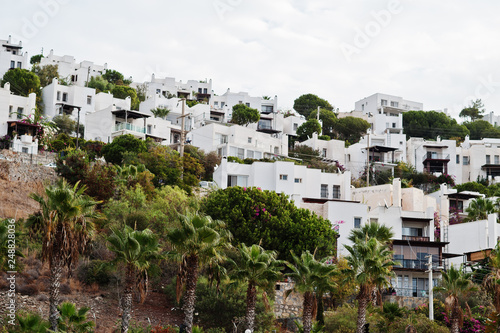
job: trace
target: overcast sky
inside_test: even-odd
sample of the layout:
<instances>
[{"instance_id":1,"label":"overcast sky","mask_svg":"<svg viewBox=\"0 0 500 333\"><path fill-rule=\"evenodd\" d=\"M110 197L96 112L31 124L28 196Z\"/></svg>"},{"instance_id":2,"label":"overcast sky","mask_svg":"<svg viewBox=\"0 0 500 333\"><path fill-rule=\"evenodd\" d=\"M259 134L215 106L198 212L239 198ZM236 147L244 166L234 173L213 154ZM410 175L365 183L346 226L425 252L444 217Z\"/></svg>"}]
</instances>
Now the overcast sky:
<instances>
[{"instance_id":1,"label":"overcast sky","mask_svg":"<svg viewBox=\"0 0 500 333\"><path fill-rule=\"evenodd\" d=\"M150 0L130 1L24 0L4 2L0 17L0 39L6 39L9 34L22 41L30 56L43 50L45 55L53 48L55 55L72 55L79 61L88 60L100 64L108 63L108 68L115 69L139 82L147 80L153 72L158 77L170 76L182 81L212 79L214 92L221 95L229 88L233 91L248 91L252 96L277 95L281 109L293 107L293 100L304 93L315 93L342 111L352 111L355 101L377 92L390 94L423 103L426 110L447 108L453 116L472 99L481 98L488 111L500 112L500 18L500 2L492 0L473 1L457 0L430 1L426 0L383 1L375 0L350 1L314 0L196 0L170 1Z\"/></svg>"}]
</instances>

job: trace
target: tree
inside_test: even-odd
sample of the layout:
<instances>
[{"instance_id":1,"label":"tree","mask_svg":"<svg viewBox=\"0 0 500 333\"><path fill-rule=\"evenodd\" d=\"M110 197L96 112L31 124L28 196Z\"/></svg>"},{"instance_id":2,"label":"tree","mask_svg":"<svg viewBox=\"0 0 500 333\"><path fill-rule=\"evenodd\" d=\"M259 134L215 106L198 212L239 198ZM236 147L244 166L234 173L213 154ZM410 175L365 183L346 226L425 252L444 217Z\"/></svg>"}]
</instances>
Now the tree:
<instances>
[{"instance_id":1,"label":"tree","mask_svg":"<svg viewBox=\"0 0 500 333\"><path fill-rule=\"evenodd\" d=\"M122 164L123 154L126 152L132 152L136 154L139 154L147 151L147 149L145 141L135 138L132 134L127 134L116 137L110 144L105 145L102 149L102 153L107 162L115 164Z\"/></svg>"},{"instance_id":2,"label":"tree","mask_svg":"<svg viewBox=\"0 0 500 333\"><path fill-rule=\"evenodd\" d=\"M115 70L106 70L105 74L102 75L102 78L106 80L110 83L113 84L117 84L121 82L122 86L124 82L124 78L123 74Z\"/></svg>"},{"instance_id":3,"label":"tree","mask_svg":"<svg viewBox=\"0 0 500 333\"><path fill-rule=\"evenodd\" d=\"M331 137L336 137L334 130L335 123L337 122L337 118L336 114L332 111L327 109L320 109L319 118L322 124L322 133ZM309 119L317 119L317 110L313 110L310 114L308 118Z\"/></svg>"},{"instance_id":4,"label":"tree","mask_svg":"<svg viewBox=\"0 0 500 333\"><path fill-rule=\"evenodd\" d=\"M99 203L84 194L85 187L78 184L71 186L63 178L56 185L46 186L44 196L33 193L29 196L40 204L40 211L43 222L43 238L42 259L49 262L50 273L49 320L53 331L57 331L59 313L57 309L59 302L59 288L64 266L71 272L78 260L80 254L85 250L88 243L94 236L94 228L93 219L98 216L95 210L95 206Z\"/></svg>"},{"instance_id":5,"label":"tree","mask_svg":"<svg viewBox=\"0 0 500 333\"><path fill-rule=\"evenodd\" d=\"M367 130L372 126L365 120L360 118L354 117L350 117L339 118L333 125L333 132L337 136L333 136L340 140L347 141L352 144L358 142L362 136L364 136L367 132Z\"/></svg>"},{"instance_id":6,"label":"tree","mask_svg":"<svg viewBox=\"0 0 500 333\"><path fill-rule=\"evenodd\" d=\"M247 126L248 124L258 122L260 118L260 113L257 109L251 108L243 104L235 104L232 109L233 110L232 117L232 122L243 126Z\"/></svg>"},{"instance_id":7,"label":"tree","mask_svg":"<svg viewBox=\"0 0 500 333\"><path fill-rule=\"evenodd\" d=\"M109 244L108 247L116 256L113 263L121 263L125 264L125 282L123 290L121 305L122 309L122 323L121 332L128 332L130 318L133 299L132 298L133 290L138 285L142 285L141 281L145 276L147 270L150 266L152 260L160 258L160 247L158 242L158 238L151 230L147 229L141 231L135 230L126 225L122 230L113 229L111 234L107 239Z\"/></svg>"},{"instance_id":8,"label":"tree","mask_svg":"<svg viewBox=\"0 0 500 333\"><path fill-rule=\"evenodd\" d=\"M38 65L34 65L32 69L32 72L36 74L39 78L41 87L44 87L52 83L52 80L55 78L59 79L58 66L59 65L46 65L42 67Z\"/></svg>"},{"instance_id":9,"label":"tree","mask_svg":"<svg viewBox=\"0 0 500 333\"><path fill-rule=\"evenodd\" d=\"M148 170L154 174L153 183L155 187L160 187L166 185L176 185L180 186L182 183L181 175L183 170L183 163L178 152L169 147L163 146L156 146L149 149L149 151L138 154L140 162L144 164Z\"/></svg>"},{"instance_id":10,"label":"tree","mask_svg":"<svg viewBox=\"0 0 500 333\"><path fill-rule=\"evenodd\" d=\"M212 192L201 202L201 210L215 219L225 221L228 229L234 236L234 244L260 244L264 249L278 251L278 258L284 260L291 260L290 250L301 252L308 250L315 251L319 257L335 255L336 233L332 228L330 222L306 209L297 208L288 196L271 191L263 191L259 188L246 188L236 186Z\"/></svg>"},{"instance_id":11,"label":"tree","mask_svg":"<svg viewBox=\"0 0 500 333\"><path fill-rule=\"evenodd\" d=\"M294 102L293 109L301 115L308 119L310 115L313 111L317 110L318 106L323 109L329 110L333 110L332 105L327 101L313 94L304 94L297 98Z\"/></svg>"},{"instance_id":12,"label":"tree","mask_svg":"<svg viewBox=\"0 0 500 333\"><path fill-rule=\"evenodd\" d=\"M476 99L475 101L471 100L471 104L467 107L461 110L459 116L463 118L469 118L471 122L473 122L478 119L482 119L482 114L485 112L484 105L481 100L482 99Z\"/></svg>"},{"instance_id":13,"label":"tree","mask_svg":"<svg viewBox=\"0 0 500 333\"><path fill-rule=\"evenodd\" d=\"M363 333L363 327L366 323L366 310L373 291L375 287L388 285L388 277L393 276L392 267L394 263L392 260L392 252L387 244L382 243L374 237L367 237L364 239L359 239L352 246L344 245L349 254L346 258L350 267L346 272L346 281L354 280L359 285L359 291L356 297L358 301L357 333Z\"/></svg>"},{"instance_id":14,"label":"tree","mask_svg":"<svg viewBox=\"0 0 500 333\"><path fill-rule=\"evenodd\" d=\"M89 307L84 307L77 309L75 304L70 302L64 302L58 307L61 317L58 325L59 329L63 332L91 332L94 327L94 322L91 320L87 320L87 314L90 309Z\"/></svg>"},{"instance_id":15,"label":"tree","mask_svg":"<svg viewBox=\"0 0 500 333\"><path fill-rule=\"evenodd\" d=\"M13 259L17 265L16 257L25 257L20 250L14 246L16 237L19 234L11 231L15 230L15 222L11 223L9 219L5 219L0 221L0 268L4 271L11 271L16 270L12 267L10 267L9 262L12 262Z\"/></svg>"},{"instance_id":16,"label":"tree","mask_svg":"<svg viewBox=\"0 0 500 333\"><path fill-rule=\"evenodd\" d=\"M184 308L186 332L192 333L194 308L195 304L195 295L199 266L208 262L215 263L219 262L224 258L220 250L229 244L230 233L224 230L225 225L222 221L214 220L209 216L204 215L187 211L186 215L181 215L179 219L180 226L172 230L167 233L167 238L172 245L179 260L184 266L186 279L185 281ZM181 283L180 274L178 275L178 283Z\"/></svg>"},{"instance_id":17,"label":"tree","mask_svg":"<svg viewBox=\"0 0 500 333\"><path fill-rule=\"evenodd\" d=\"M151 109L151 111L153 114L155 118L163 118L163 119L167 116L170 111L168 108L160 107L156 107L158 108Z\"/></svg>"},{"instance_id":18,"label":"tree","mask_svg":"<svg viewBox=\"0 0 500 333\"><path fill-rule=\"evenodd\" d=\"M334 289L335 287L330 278L336 274L336 266L326 263L327 258L320 261L316 260L313 254L308 251L303 252L300 258L292 252L291 252L294 265L288 264L288 267L293 271L287 275L294 281L294 290L304 294L303 303L303 327L304 333L308 333L311 332L312 324L312 315L314 303L314 294L316 290Z\"/></svg>"},{"instance_id":19,"label":"tree","mask_svg":"<svg viewBox=\"0 0 500 333\"><path fill-rule=\"evenodd\" d=\"M298 137L299 141L304 141L312 137L312 134L315 132L319 134L321 133L321 124L315 119L310 119L298 127L296 132Z\"/></svg>"},{"instance_id":20,"label":"tree","mask_svg":"<svg viewBox=\"0 0 500 333\"><path fill-rule=\"evenodd\" d=\"M463 272L463 268L462 266L458 269L451 265L450 269L442 272L441 286L435 288L436 291L444 293L446 295L445 304L445 311L452 317L450 318L451 324L450 333L459 333L459 329L462 325L464 316L460 306L459 297L461 296L465 296L472 291L476 290L469 278L471 274Z\"/></svg>"},{"instance_id":21,"label":"tree","mask_svg":"<svg viewBox=\"0 0 500 333\"><path fill-rule=\"evenodd\" d=\"M492 302L496 312L497 319L500 313L500 263L500 242L497 242L495 248L491 251L489 259L489 265L491 270L484 280L483 284L488 291L492 292L493 296L492 298ZM497 333L500 332L500 322L497 321Z\"/></svg>"},{"instance_id":22,"label":"tree","mask_svg":"<svg viewBox=\"0 0 500 333\"><path fill-rule=\"evenodd\" d=\"M10 70L5 73L1 81L1 86L4 87L5 83L10 82L10 89L14 94L27 97L31 93L40 94L40 80L36 74L25 69L16 68Z\"/></svg>"},{"instance_id":23,"label":"tree","mask_svg":"<svg viewBox=\"0 0 500 333\"><path fill-rule=\"evenodd\" d=\"M247 283L246 314L245 313L246 328L252 332L254 331L255 312L257 297L257 288L270 288L281 277L280 266L281 262L277 260L277 253L274 251L265 250L260 246L255 244L249 247L244 244L240 244L238 248L240 258L237 262L233 262L234 266L234 270L231 275L231 279Z\"/></svg>"},{"instance_id":24,"label":"tree","mask_svg":"<svg viewBox=\"0 0 500 333\"><path fill-rule=\"evenodd\" d=\"M30 64L34 65L40 63L42 58L44 58L43 54L37 54L39 55L35 55L30 58Z\"/></svg>"},{"instance_id":25,"label":"tree","mask_svg":"<svg viewBox=\"0 0 500 333\"><path fill-rule=\"evenodd\" d=\"M492 125L488 122L484 120L476 120L471 122L464 122L464 126L466 126L470 133L470 140L480 140L484 138L500 138L500 130Z\"/></svg>"},{"instance_id":26,"label":"tree","mask_svg":"<svg viewBox=\"0 0 500 333\"><path fill-rule=\"evenodd\" d=\"M95 77L91 77L87 84L88 88L95 88L97 93L102 92L108 92L113 90L114 86L114 84L112 84L106 80L101 76L97 76Z\"/></svg>"},{"instance_id":27,"label":"tree","mask_svg":"<svg viewBox=\"0 0 500 333\"><path fill-rule=\"evenodd\" d=\"M477 198L472 200L469 205L465 210L468 214L466 220L471 221L484 220L488 218L488 214L492 214L496 211L494 203L490 199L486 198Z\"/></svg>"},{"instance_id":28,"label":"tree","mask_svg":"<svg viewBox=\"0 0 500 333\"><path fill-rule=\"evenodd\" d=\"M470 134L469 131L465 125L459 125L456 120L446 115L445 113L433 111L408 111L403 113L403 124L404 132L409 140L410 137L421 137L425 139L430 139L435 140L438 135L443 139L448 139L452 137L458 137L463 140L465 136Z\"/></svg>"},{"instance_id":29,"label":"tree","mask_svg":"<svg viewBox=\"0 0 500 333\"><path fill-rule=\"evenodd\" d=\"M137 91L133 88L128 86L120 85L115 85L111 92L115 98L124 99L125 99L130 96L131 100L131 106L132 110L138 110L138 109L140 102L137 96Z\"/></svg>"},{"instance_id":30,"label":"tree","mask_svg":"<svg viewBox=\"0 0 500 333\"><path fill-rule=\"evenodd\" d=\"M57 129L57 134L64 133L68 135L72 135L76 130L76 121L73 120L69 115L65 114L63 115L59 115L54 117L53 120L54 124L57 126L58 130Z\"/></svg>"}]
</instances>

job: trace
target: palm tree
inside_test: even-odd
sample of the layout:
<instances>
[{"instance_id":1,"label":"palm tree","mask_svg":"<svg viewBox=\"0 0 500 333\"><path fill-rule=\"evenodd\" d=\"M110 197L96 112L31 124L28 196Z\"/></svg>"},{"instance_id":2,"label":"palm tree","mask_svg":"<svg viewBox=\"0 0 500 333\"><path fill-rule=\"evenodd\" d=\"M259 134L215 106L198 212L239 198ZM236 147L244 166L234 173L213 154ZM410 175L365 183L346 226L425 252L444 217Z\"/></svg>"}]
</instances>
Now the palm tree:
<instances>
[{"instance_id":1,"label":"palm tree","mask_svg":"<svg viewBox=\"0 0 500 333\"><path fill-rule=\"evenodd\" d=\"M115 253L114 263L124 263L126 267L125 272L125 282L121 304L122 308L122 325L121 332L128 332L129 322L131 314L133 288L137 285L137 280L143 277L150 265L151 260L160 258L160 250L158 239L151 230L147 229L140 231L134 230L127 225L121 230L113 230L111 235L107 239L109 244L108 248Z\"/></svg>"},{"instance_id":2,"label":"palm tree","mask_svg":"<svg viewBox=\"0 0 500 333\"><path fill-rule=\"evenodd\" d=\"M370 298L375 287L389 286L388 277L395 275L392 271L392 267L394 263L392 260L392 252L389 246L380 242L375 238L368 238L365 240L359 240L352 246L344 245L349 253L347 260L350 268L345 271L347 280L354 280L359 286L359 291L357 295L358 304L357 333L362 333L366 320L366 311Z\"/></svg>"},{"instance_id":3,"label":"palm tree","mask_svg":"<svg viewBox=\"0 0 500 333\"><path fill-rule=\"evenodd\" d=\"M356 243L362 241L366 241L371 238L375 238L377 240L382 244L390 244L394 235L391 228L389 228L382 224L378 224L377 222L370 222L370 223L363 225L363 227L359 229L352 229L350 234L348 238L352 243ZM372 298L373 306L377 305L377 300L380 295L380 290L383 286L377 285L373 290Z\"/></svg>"},{"instance_id":4,"label":"palm tree","mask_svg":"<svg viewBox=\"0 0 500 333\"><path fill-rule=\"evenodd\" d=\"M471 201L469 205L465 210L468 214L466 221L472 221L483 220L487 219L488 214L491 214L495 212L495 207L494 202L487 198L477 198Z\"/></svg>"},{"instance_id":5,"label":"palm tree","mask_svg":"<svg viewBox=\"0 0 500 333\"><path fill-rule=\"evenodd\" d=\"M264 250L260 245L253 245L248 248L245 244L241 244L238 249L241 260L234 264L235 268L231 275L231 279L244 282L248 284L247 291L247 303L245 319L247 329L253 332L254 330L255 311L257 294L257 287L264 288L271 286L280 278L282 267L278 266L283 263L275 258L278 256L276 251Z\"/></svg>"},{"instance_id":6,"label":"palm tree","mask_svg":"<svg viewBox=\"0 0 500 333\"><path fill-rule=\"evenodd\" d=\"M450 333L458 333L463 323L463 313L459 301L459 296L466 295L470 292L476 289L470 279L470 273L464 273L461 265L459 269L457 269L452 265L448 271L442 273L442 285L435 288L436 291L444 293L447 295L445 302L445 308L449 315L451 311L451 324Z\"/></svg>"},{"instance_id":7,"label":"palm tree","mask_svg":"<svg viewBox=\"0 0 500 333\"><path fill-rule=\"evenodd\" d=\"M17 270L17 268L9 264L10 259L15 259L15 257L25 257L16 246L14 249L14 253L8 251L12 251L12 244L15 244L15 240L19 233L15 231L15 221L10 219L5 219L0 222L0 268L4 271L10 271ZM16 266L18 261L14 260L16 262Z\"/></svg>"},{"instance_id":8,"label":"palm tree","mask_svg":"<svg viewBox=\"0 0 500 333\"><path fill-rule=\"evenodd\" d=\"M491 251L489 259L489 266L491 267L491 271L486 277L483 282L483 285L489 290L493 292L493 303L498 317L500 313L500 242L497 242L496 247ZM497 321L497 332L500 333L500 323Z\"/></svg>"},{"instance_id":9,"label":"palm tree","mask_svg":"<svg viewBox=\"0 0 500 333\"><path fill-rule=\"evenodd\" d=\"M101 202L96 201L84 194L85 186L78 187L79 181L73 186L68 184L66 180L62 179L57 184L46 187L44 196L33 193L29 196L40 204L43 235L42 259L49 262L50 274L49 311L49 320L53 331L57 331L59 313L57 309L59 302L59 290L60 282L65 266L71 272L72 266L78 262L79 254L83 252L94 234L94 228L93 219L98 216L95 210L96 205Z\"/></svg>"},{"instance_id":10,"label":"palm tree","mask_svg":"<svg viewBox=\"0 0 500 333\"><path fill-rule=\"evenodd\" d=\"M335 287L330 278L336 274L336 265L326 264L327 258L319 261L314 258L314 254L312 254L308 251L302 253L300 258L291 252L294 265L288 264L288 267L293 271L287 275L294 281L294 286L293 290L300 292L304 294L303 307L303 327L304 333L308 333L311 332L312 326L312 316L314 303L315 299L314 295L315 291L319 289L323 290L328 289L332 289Z\"/></svg>"},{"instance_id":11,"label":"palm tree","mask_svg":"<svg viewBox=\"0 0 500 333\"><path fill-rule=\"evenodd\" d=\"M194 308L196 298L195 293L198 276L199 265L207 263L214 263L222 261L224 257L221 252L221 249L229 245L230 233L224 229L225 225L223 221L214 220L209 216L202 215L197 212L187 212L186 215L180 215L179 221L181 226L168 232L167 237L169 241L173 246L176 251L172 254L176 255L179 261L183 263L183 273L185 273L186 285L184 297L184 311L185 315L184 324L188 333L192 332ZM184 274L179 274L178 279L178 287L180 282L180 276Z\"/></svg>"}]
</instances>

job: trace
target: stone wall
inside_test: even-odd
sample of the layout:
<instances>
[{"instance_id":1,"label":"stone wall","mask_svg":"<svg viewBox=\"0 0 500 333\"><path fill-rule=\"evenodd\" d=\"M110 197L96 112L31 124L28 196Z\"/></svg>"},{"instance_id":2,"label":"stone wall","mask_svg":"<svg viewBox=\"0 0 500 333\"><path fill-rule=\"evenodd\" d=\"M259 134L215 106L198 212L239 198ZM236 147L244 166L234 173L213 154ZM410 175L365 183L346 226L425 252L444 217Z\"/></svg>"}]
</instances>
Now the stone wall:
<instances>
[{"instance_id":1,"label":"stone wall","mask_svg":"<svg viewBox=\"0 0 500 333\"><path fill-rule=\"evenodd\" d=\"M293 283L285 282L278 282L276 285L275 295L274 312L276 319L295 318L300 317L302 313L303 297L300 293L292 292L286 298L286 291L293 288Z\"/></svg>"},{"instance_id":2,"label":"stone wall","mask_svg":"<svg viewBox=\"0 0 500 333\"><path fill-rule=\"evenodd\" d=\"M383 301L386 302L397 303L400 307L404 307L408 309L412 309L425 304L428 304L428 298L426 297L414 297L402 296L388 295L383 297Z\"/></svg>"},{"instance_id":3,"label":"stone wall","mask_svg":"<svg viewBox=\"0 0 500 333\"><path fill-rule=\"evenodd\" d=\"M0 150L0 159L4 159L2 157L10 161L18 162L26 164L45 165L49 163L54 162L57 154L52 152L40 151L39 154L35 155L25 153L10 151L12 150L3 149L5 150Z\"/></svg>"}]
</instances>

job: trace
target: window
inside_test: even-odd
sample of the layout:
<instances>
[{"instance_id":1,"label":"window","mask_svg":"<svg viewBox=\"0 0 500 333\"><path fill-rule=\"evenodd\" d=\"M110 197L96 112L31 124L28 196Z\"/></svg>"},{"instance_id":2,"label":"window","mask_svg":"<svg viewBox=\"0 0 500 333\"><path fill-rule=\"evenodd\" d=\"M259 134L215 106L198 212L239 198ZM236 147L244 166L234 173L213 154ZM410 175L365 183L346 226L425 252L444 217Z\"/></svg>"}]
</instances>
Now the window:
<instances>
[{"instance_id":1,"label":"window","mask_svg":"<svg viewBox=\"0 0 500 333\"><path fill-rule=\"evenodd\" d=\"M456 156L456 164L460 164L460 156L458 153Z\"/></svg>"},{"instance_id":2,"label":"window","mask_svg":"<svg viewBox=\"0 0 500 333\"><path fill-rule=\"evenodd\" d=\"M18 107L17 110L17 119L22 119L22 117L24 109L22 107Z\"/></svg>"},{"instance_id":3,"label":"window","mask_svg":"<svg viewBox=\"0 0 500 333\"><path fill-rule=\"evenodd\" d=\"M244 159L244 149L242 148L238 148L237 153L237 157L240 159Z\"/></svg>"},{"instance_id":4,"label":"window","mask_svg":"<svg viewBox=\"0 0 500 333\"><path fill-rule=\"evenodd\" d=\"M262 112L265 113L272 113L273 111L273 106L271 105L263 105L262 108Z\"/></svg>"},{"instance_id":5,"label":"window","mask_svg":"<svg viewBox=\"0 0 500 333\"><path fill-rule=\"evenodd\" d=\"M62 100L63 102L67 102L68 96L68 94L67 93L63 93L62 98Z\"/></svg>"},{"instance_id":6,"label":"window","mask_svg":"<svg viewBox=\"0 0 500 333\"><path fill-rule=\"evenodd\" d=\"M463 165L469 165L469 157L467 156L463 156Z\"/></svg>"},{"instance_id":7,"label":"window","mask_svg":"<svg viewBox=\"0 0 500 333\"><path fill-rule=\"evenodd\" d=\"M161 94L161 89L156 89L156 94Z\"/></svg>"},{"instance_id":8,"label":"window","mask_svg":"<svg viewBox=\"0 0 500 333\"><path fill-rule=\"evenodd\" d=\"M247 158L254 158L254 151L250 150L247 150Z\"/></svg>"},{"instance_id":9,"label":"window","mask_svg":"<svg viewBox=\"0 0 500 333\"><path fill-rule=\"evenodd\" d=\"M152 132L152 125L147 125L147 134L151 134Z\"/></svg>"},{"instance_id":10,"label":"window","mask_svg":"<svg viewBox=\"0 0 500 333\"><path fill-rule=\"evenodd\" d=\"M228 143L228 137L229 136L218 133L216 133L216 142L218 142L218 144L223 144Z\"/></svg>"},{"instance_id":11,"label":"window","mask_svg":"<svg viewBox=\"0 0 500 333\"><path fill-rule=\"evenodd\" d=\"M59 91L57 91L57 98L56 96L58 102L59 101L61 100L61 92Z\"/></svg>"},{"instance_id":12,"label":"window","mask_svg":"<svg viewBox=\"0 0 500 333\"><path fill-rule=\"evenodd\" d=\"M71 75L71 82L76 82L78 79L78 75Z\"/></svg>"},{"instance_id":13,"label":"window","mask_svg":"<svg viewBox=\"0 0 500 333\"><path fill-rule=\"evenodd\" d=\"M396 123L392 123L392 128L396 128Z\"/></svg>"},{"instance_id":14,"label":"window","mask_svg":"<svg viewBox=\"0 0 500 333\"><path fill-rule=\"evenodd\" d=\"M22 147L22 153L28 153L29 151L27 147Z\"/></svg>"},{"instance_id":15,"label":"window","mask_svg":"<svg viewBox=\"0 0 500 333\"><path fill-rule=\"evenodd\" d=\"M246 103L244 104L248 107L250 107L250 103Z\"/></svg>"},{"instance_id":16,"label":"window","mask_svg":"<svg viewBox=\"0 0 500 333\"><path fill-rule=\"evenodd\" d=\"M341 196L340 191L340 186L338 185L333 185L332 190L332 195L334 199L340 199Z\"/></svg>"},{"instance_id":17,"label":"window","mask_svg":"<svg viewBox=\"0 0 500 333\"><path fill-rule=\"evenodd\" d=\"M15 68L15 61L11 61L10 66L11 69Z\"/></svg>"},{"instance_id":18,"label":"window","mask_svg":"<svg viewBox=\"0 0 500 333\"><path fill-rule=\"evenodd\" d=\"M221 102L221 107L222 109L225 105L225 102Z\"/></svg>"},{"instance_id":19,"label":"window","mask_svg":"<svg viewBox=\"0 0 500 333\"><path fill-rule=\"evenodd\" d=\"M280 174L280 180L285 180L285 182L288 178L288 175L284 174Z\"/></svg>"},{"instance_id":20,"label":"window","mask_svg":"<svg viewBox=\"0 0 500 333\"><path fill-rule=\"evenodd\" d=\"M92 103L92 96L88 95L87 98L87 105L91 105Z\"/></svg>"},{"instance_id":21,"label":"window","mask_svg":"<svg viewBox=\"0 0 500 333\"><path fill-rule=\"evenodd\" d=\"M294 183L302 183L302 178L295 178L294 181Z\"/></svg>"},{"instance_id":22,"label":"window","mask_svg":"<svg viewBox=\"0 0 500 333\"><path fill-rule=\"evenodd\" d=\"M491 163L490 159L490 155L486 155L486 164L490 164Z\"/></svg>"},{"instance_id":23,"label":"window","mask_svg":"<svg viewBox=\"0 0 500 333\"><path fill-rule=\"evenodd\" d=\"M347 156L347 160L350 162L351 161L351 157L349 153Z\"/></svg>"},{"instance_id":24,"label":"window","mask_svg":"<svg viewBox=\"0 0 500 333\"><path fill-rule=\"evenodd\" d=\"M396 109L399 105L399 103L394 101L391 101L391 107L396 107Z\"/></svg>"},{"instance_id":25,"label":"window","mask_svg":"<svg viewBox=\"0 0 500 333\"><path fill-rule=\"evenodd\" d=\"M235 186L247 187L248 176L234 175L228 175L227 184L228 187Z\"/></svg>"},{"instance_id":26,"label":"window","mask_svg":"<svg viewBox=\"0 0 500 333\"><path fill-rule=\"evenodd\" d=\"M321 198L328 198L328 185L324 184L321 184L321 190L320 194Z\"/></svg>"},{"instance_id":27,"label":"window","mask_svg":"<svg viewBox=\"0 0 500 333\"><path fill-rule=\"evenodd\" d=\"M9 107L9 118L12 118L13 108L13 107L11 104Z\"/></svg>"},{"instance_id":28,"label":"window","mask_svg":"<svg viewBox=\"0 0 500 333\"><path fill-rule=\"evenodd\" d=\"M201 94L202 92L202 88L198 88L198 93Z\"/></svg>"},{"instance_id":29,"label":"window","mask_svg":"<svg viewBox=\"0 0 500 333\"><path fill-rule=\"evenodd\" d=\"M496 164L500 164L499 157L499 155L495 155L494 158L494 163Z\"/></svg>"},{"instance_id":30,"label":"window","mask_svg":"<svg viewBox=\"0 0 500 333\"><path fill-rule=\"evenodd\" d=\"M298 127L298 125L299 124L295 123L293 125L293 131L297 131Z\"/></svg>"},{"instance_id":31,"label":"window","mask_svg":"<svg viewBox=\"0 0 500 333\"><path fill-rule=\"evenodd\" d=\"M22 67L22 62L17 62L17 68L21 69Z\"/></svg>"},{"instance_id":32,"label":"window","mask_svg":"<svg viewBox=\"0 0 500 333\"><path fill-rule=\"evenodd\" d=\"M218 101L215 101L214 104L215 107L218 107Z\"/></svg>"},{"instance_id":33,"label":"window","mask_svg":"<svg viewBox=\"0 0 500 333\"><path fill-rule=\"evenodd\" d=\"M387 100L382 99L381 101L381 105L383 106L387 106Z\"/></svg>"},{"instance_id":34,"label":"window","mask_svg":"<svg viewBox=\"0 0 500 333\"><path fill-rule=\"evenodd\" d=\"M364 103L363 105L362 103L362 111L364 111L365 107Z\"/></svg>"},{"instance_id":35,"label":"window","mask_svg":"<svg viewBox=\"0 0 500 333\"><path fill-rule=\"evenodd\" d=\"M378 223L378 218L370 218L370 223Z\"/></svg>"},{"instance_id":36,"label":"window","mask_svg":"<svg viewBox=\"0 0 500 333\"><path fill-rule=\"evenodd\" d=\"M274 154L279 154L280 152L279 147L274 147Z\"/></svg>"},{"instance_id":37,"label":"window","mask_svg":"<svg viewBox=\"0 0 500 333\"><path fill-rule=\"evenodd\" d=\"M354 217L354 228L361 228L361 218L359 217Z\"/></svg>"},{"instance_id":38,"label":"window","mask_svg":"<svg viewBox=\"0 0 500 333\"><path fill-rule=\"evenodd\" d=\"M218 155L219 156L227 156L227 151L226 147L221 147L220 149L219 147L217 151Z\"/></svg>"},{"instance_id":39,"label":"window","mask_svg":"<svg viewBox=\"0 0 500 333\"><path fill-rule=\"evenodd\" d=\"M203 91L204 94L207 94L207 88L204 88Z\"/></svg>"},{"instance_id":40,"label":"window","mask_svg":"<svg viewBox=\"0 0 500 333\"><path fill-rule=\"evenodd\" d=\"M327 149L325 148L323 148L322 151L322 157L326 158L327 153Z\"/></svg>"},{"instance_id":41,"label":"window","mask_svg":"<svg viewBox=\"0 0 500 333\"><path fill-rule=\"evenodd\" d=\"M248 143L252 143L252 137L248 137Z\"/></svg>"}]
</instances>

